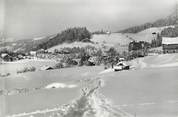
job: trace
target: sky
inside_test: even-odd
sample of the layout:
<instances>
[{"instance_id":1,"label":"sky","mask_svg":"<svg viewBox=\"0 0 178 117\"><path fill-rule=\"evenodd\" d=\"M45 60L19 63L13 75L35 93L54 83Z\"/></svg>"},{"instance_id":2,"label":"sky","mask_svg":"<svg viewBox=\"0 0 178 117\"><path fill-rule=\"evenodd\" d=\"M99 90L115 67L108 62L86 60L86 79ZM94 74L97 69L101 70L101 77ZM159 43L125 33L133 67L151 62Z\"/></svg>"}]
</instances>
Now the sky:
<instances>
[{"instance_id":1,"label":"sky","mask_svg":"<svg viewBox=\"0 0 178 117\"><path fill-rule=\"evenodd\" d=\"M70 27L78 27L85 26L91 31L101 30L101 29L113 31L117 31L132 26L154 21L160 18L164 18L172 12L175 4L175 0L0 0L0 14L5 14L0 16L0 30L4 24L3 32L4 30L4 35L8 38L16 39L31 38L45 36L55 34L60 32L60 31ZM3 8L3 1L4 3L4 11ZM4 23L2 17L4 17Z\"/></svg>"},{"instance_id":2,"label":"sky","mask_svg":"<svg viewBox=\"0 0 178 117\"><path fill-rule=\"evenodd\" d=\"M4 0L0 0L0 32L3 31L4 19L4 11L5 13L4 9L5 11L4 6Z\"/></svg>"}]
</instances>

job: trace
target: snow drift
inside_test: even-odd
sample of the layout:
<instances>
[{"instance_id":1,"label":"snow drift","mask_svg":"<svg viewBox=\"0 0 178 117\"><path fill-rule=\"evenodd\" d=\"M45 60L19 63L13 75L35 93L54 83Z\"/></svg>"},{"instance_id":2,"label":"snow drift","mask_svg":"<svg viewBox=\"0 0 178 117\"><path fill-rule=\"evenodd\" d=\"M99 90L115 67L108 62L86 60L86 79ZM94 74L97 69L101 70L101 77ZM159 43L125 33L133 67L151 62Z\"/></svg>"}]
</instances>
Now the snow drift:
<instances>
[{"instance_id":1,"label":"snow drift","mask_svg":"<svg viewBox=\"0 0 178 117\"><path fill-rule=\"evenodd\" d=\"M63 83L52 83L50 84L45 87L46 89L59 88L73 88L77 87L77 85L71 84L70 85Z\"/></svg>"},{"instance_id":2,"label":"snow drift","mask_svg":"<svg viewBox=\"0 0 178 117\"><path fill-rule=\"evenodd\" d=\"M82 82L85 87L82 88L82 92L80 96L72 102L69 104L67 104L51 109L38 110L33 112L16 114L8 116L6 117L20 117L25 116L36 117L41 116L48 117L46 116L55 117L133 117L133 116L126 112L120 109L120 107L116 106L113 105L110 100L109 100L99 92L99 90L104 84L103 80L99 79L95 78L97 79L91 79L83 80ZM49 85L45 88L51 88L52 86L59 87L66 87L67 85L60 83L53 83Z\"/></svg>"}]
</instances>

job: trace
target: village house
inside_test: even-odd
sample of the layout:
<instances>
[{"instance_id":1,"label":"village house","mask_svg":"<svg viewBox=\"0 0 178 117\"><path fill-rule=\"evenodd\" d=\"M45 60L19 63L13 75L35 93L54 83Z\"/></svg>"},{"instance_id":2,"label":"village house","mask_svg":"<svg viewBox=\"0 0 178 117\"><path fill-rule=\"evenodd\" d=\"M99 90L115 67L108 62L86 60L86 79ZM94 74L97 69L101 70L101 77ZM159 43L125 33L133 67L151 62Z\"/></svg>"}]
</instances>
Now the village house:
<instances>
[{"instance_id":1,"label":"village house","mask_svg":"<svg viewBox=\"0 0 178 117\"><path fill-rule=\"evenodd\" d=\"M32 56L36 56L36 51L30 51L30 55Z\"/></svg>"},{"instance_id":2,"label":"village house","mask_svg":"<svg viewBox=\"0 0 178 117\"><path fill-rule=\"evenodd\" d=\"M163 53L178 53L178 37L173 37L175 38L169 37L163 37L162 40Z\"/></svg>"}]
</instances>

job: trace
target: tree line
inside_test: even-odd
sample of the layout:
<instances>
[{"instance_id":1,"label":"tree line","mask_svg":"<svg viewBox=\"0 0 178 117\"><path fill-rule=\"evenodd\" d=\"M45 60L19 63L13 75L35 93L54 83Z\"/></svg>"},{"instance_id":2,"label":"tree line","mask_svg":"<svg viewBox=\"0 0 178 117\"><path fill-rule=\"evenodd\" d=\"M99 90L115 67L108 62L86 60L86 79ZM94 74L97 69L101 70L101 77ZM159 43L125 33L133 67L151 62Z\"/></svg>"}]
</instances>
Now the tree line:
<instances>
[{"instance_id":1,"label":"tree line","mask_svg":"<svg viewBox=\"0 0 178 117\"><path fill-rule=\"evenodd\" d=\"M87 29L86 27L76 27L72 28L69 28L56 35L55 37L45 42L38 45L35 49L35 50L42 49L46 49L50 48L59 44L66 43L71 43L77 41L83 41L87 39L88 40L90 40L92 35Z\"/></svg>"},{"instance_id":2,"label":"tree line","mask_svg":"<svg viewBox=\"0 0 178 117\"><path fill-rule=\"evenodd\" d=\"M147 23L137 26L136 26L129 28L119 31L121 33L137 33L149 28L154 27L161 27L165 26L176 25L176 15L175 17L176 13L176 12L167 17L163 19L160 19L152 23Z\"/></svg>"},{"instance_id":3,"label":"tree line","mask_svg":"<svg viewBox=\"0 0 178 117\"><path fill-rule=\"evenodd\" d=\"M165 28L161 33L161 36L168 37L178 37L178 26L176 26L174 27Z\"/></svg>"}]
</instances>

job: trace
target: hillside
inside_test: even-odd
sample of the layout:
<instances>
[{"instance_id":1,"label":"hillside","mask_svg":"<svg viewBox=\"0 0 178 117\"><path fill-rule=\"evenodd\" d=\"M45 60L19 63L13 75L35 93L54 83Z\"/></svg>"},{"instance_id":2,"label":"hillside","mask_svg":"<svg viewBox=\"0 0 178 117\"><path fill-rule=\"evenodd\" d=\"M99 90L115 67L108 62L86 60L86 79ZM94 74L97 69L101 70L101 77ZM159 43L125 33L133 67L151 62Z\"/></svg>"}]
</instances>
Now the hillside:
<instances>
[{"instance_id":1,"label":"hillside","mask_svg":"<svg viewBox=\"0 0 178 117\"><path fill-rule=\"evenodd\" d=\"M112 33L108 35L108 34L93 35L93 39L92 37L91 41L99 43L105 43L113 45L126 45L131 41L133 40L131 40L126 37L126 35L118 33Z\"/></svg>"},{"instance_id":2,"label":"hillside","mask_svg":"<svg viewBox=\"0 0 178 117\"><path fill-rule=\"evenodd\" d=\"M66 47L72 48L75 47L81 47L92 46L98 48L105 48L114 47L118 52L123 53L121 52L126 51L128 50L128 46L129 42L133 41L126 36L126 35L118 33L110 33L112 34L107 35L109 34L96 34L92 35L91 39L90 39L92 43L80 42L66 43L60 44L52 47L47 50L50 52L54 52L55 49L61 50L59 49Z\"/></svg>"},{"instance_id":3,"label":"hillside","mask_svg":"<svg viewBox=\"0 0 178 117\"><path fill-rule=\"evenodd\" d=\"M93 35L92 39L91 40L92 42L100 44L102 47L102 45L107 46L114 47L118 52L122 53L124 51L128 51L128 47L129 43L133 40L126 35L127 34L116 33L112 33L108 35L108 34Z\"/></svg>"},{"instance_id":4,"label":"hillside","mask_svg":"<svg viewBox=\"0 0 178 117\"><path fill-rule=\"evenodd\" d=\"M163 31L170 28L174 28L174 26L165 26L161 27L154 27L146 29L137 33L125 33L125 35L126 35L130 38L137 41L143 41L150 42L155 38L153 34L151 33L162 33L162 31Z\"/></svg>"},{"instance_id":5,"label":"hillside","mask_svg":"<svg viewBox=\"0 0 178 117\"><path fill-rule=\"evenodd\" d=\"M86 27L80 27L76 28L70 28L65 30L60 33L59 33L54 37L47 41L38 45L35 49L37 50L40 49L47 49L60 44L67 43L77 42L77 41L79 42L88 41L86 42L90 41L91 35L91 34L87 29Z\"/></svg>"},{"instance_id":6,"label":"hillside","mask_svg":"<svg viewBox=\"0 0 178 117\"><path fill-rule=\"evenodd\" d=\"M117 32L122 33L137 33L149 28L156 27L162 27L166 26L175 25L176 23L176 12L173 13L167 17L166 18L160 19L156 21L151 23L150 21L150 23L146 23L141 25L132 27L119 31Z\"/></svg>"},{"instance_id":7,"label":"hillside","mask_svg":"<svg viewBox=\"0 0 178 117\"><path fill-rule=\"evenodd\" d=\"M80 27L82 28L70 28L63 31L55 35L53 35L45 37L39 37L31 39L28 39L20 40L12 42L8 42L0 43L0 50L4 49L5 48L11 51L15 51L15 52L19 51L22 52L28 52L32 50L45 49L51 48L51 47L59 45L65 43L70 43L78 41L78 42L83 41L81 42L90 41L91 35L89 31L84 27Z\"/></svg>"},{"instance_id":8,"label":"hillside","mask_svg":"<svg viewBox=\"0 0 178 117\"><path fill-rule=\"evenodd\" d=\"M5 48L11 51L20 52L27 52L34 49L35 48L40 44L45 42L49 40L55 36L56 35L52 35L50 36L44 37L40 37L32 39L26 39L14 41L8 42L0 43L0 50L4 49Z\"/></svg>"},{"instance_id":9,"label":"hillside","mask_svg":"<svg viewBox=\"0 0 178 117\"><path fill-rule=\"evenodd\" d=\"M90 43L78 42L74 42L72 43L65 43L54 46L48 49L49 52L53 52L57 49L58 50L60 50L64 48L68 48L81 47L79 48L89 46L98 47L98 45L96 44Z\"/></svg>"}]
</instances>

